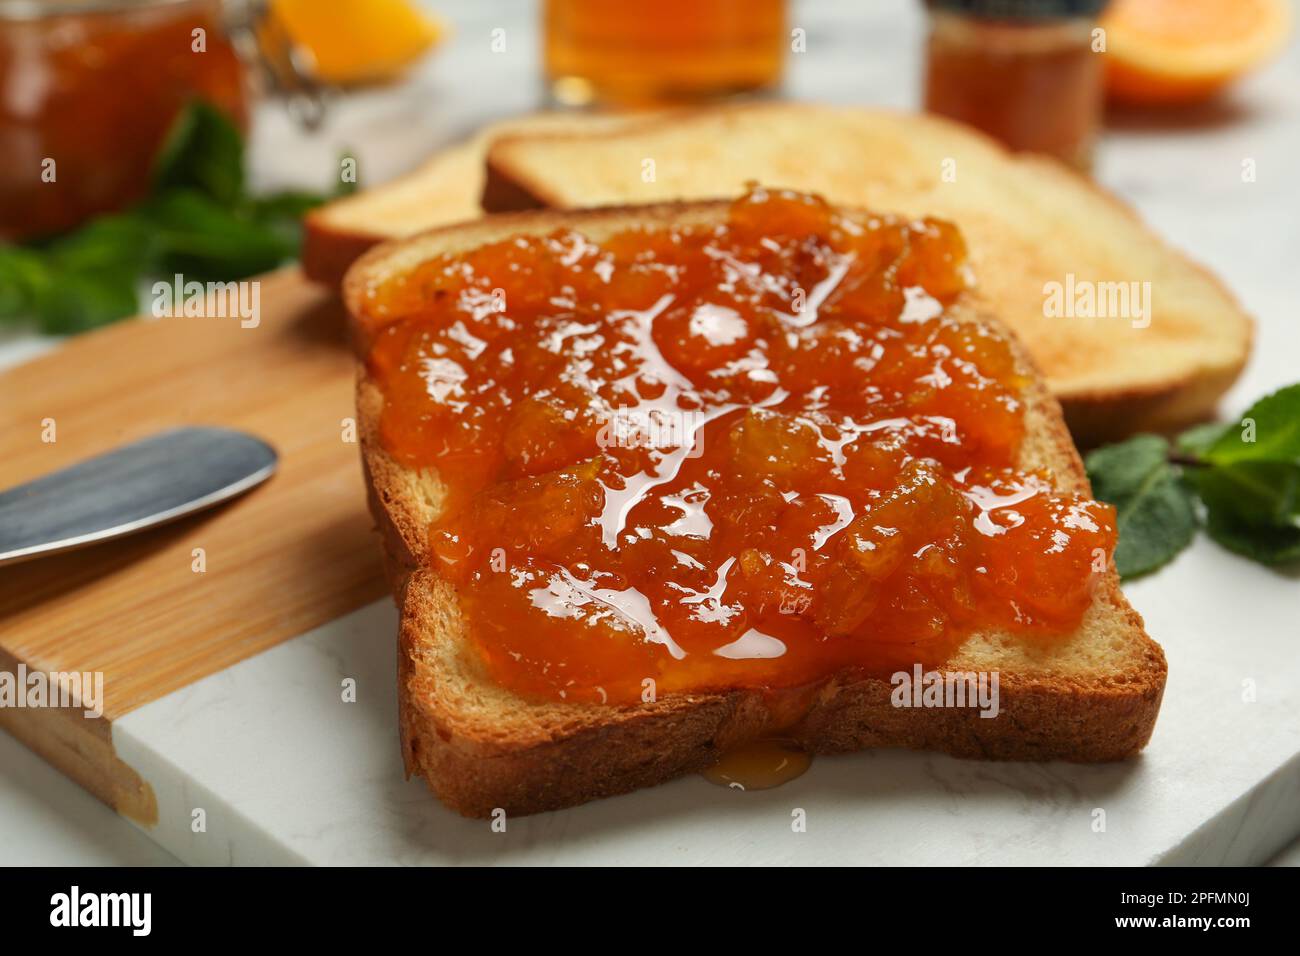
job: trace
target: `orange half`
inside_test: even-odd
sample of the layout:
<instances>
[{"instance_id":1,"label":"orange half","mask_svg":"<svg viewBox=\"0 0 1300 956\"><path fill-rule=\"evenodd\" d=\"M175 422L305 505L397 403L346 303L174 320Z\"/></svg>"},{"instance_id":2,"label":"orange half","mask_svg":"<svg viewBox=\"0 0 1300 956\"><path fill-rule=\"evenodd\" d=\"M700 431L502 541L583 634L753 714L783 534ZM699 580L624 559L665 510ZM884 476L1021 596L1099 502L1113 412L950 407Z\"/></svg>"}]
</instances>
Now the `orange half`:
<instances>
[{"instance_id":1,"label":"orange half","mask_svg":"<svg viewBox=\"0 0 1300 956\"><path fill-rule=\"evenodd\" d=\"M1107 91L1114 100L1138 104L1188 103L1202 100L1271 58L1284 46L1291 29L1291 10L1288 0L1113 0L1099 24L1106 30Z\"/></svg>"},{"instance_id":2,"label":"orange half","mask_svg":"<svg viewBox=\"0 0 1300 956\"><path fill-rule=\"evenodd\" d=\"M310 52L316 78L341 85L386 81L394 78L441 39L445 31L440 21L422 11L409 0L271 0L271 16L296 44Z\"/></svg>"}]
</instances>

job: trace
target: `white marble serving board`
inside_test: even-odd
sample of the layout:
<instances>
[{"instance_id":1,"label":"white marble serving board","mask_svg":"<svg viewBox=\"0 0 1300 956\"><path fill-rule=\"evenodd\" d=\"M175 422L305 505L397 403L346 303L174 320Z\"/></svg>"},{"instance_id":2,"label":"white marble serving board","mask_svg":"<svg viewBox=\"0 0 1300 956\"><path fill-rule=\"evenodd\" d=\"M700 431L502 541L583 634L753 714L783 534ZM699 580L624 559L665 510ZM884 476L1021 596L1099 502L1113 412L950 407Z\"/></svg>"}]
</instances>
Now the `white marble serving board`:
<instances>
[{"instance_id":1,"label":"white marble serving board","mask_svg":"<svg viewBox=\"0 0 1300 956\"><path fill-rule=\"evenodd\" d=\"M510 820L503 834L445 811L419 781L403 781L396 738L395 613L387 603L375 604L139 709L114 724L114 746L156 791L161 819L149 834L181 859L197 863L788 863L1261 863L1300 829L1300 580L1272 573L1200 541L1167 569L1126 589L1169 658L1169 684L1153 741L1140 759L1114 766L993 764L890 751L817 760L807 775L778 790L741 794L692 778L563 812ZM1259 322L1255 355L1223 406L1234 413L1271 388L1300 379L1300 324L1295 321L1295 269L1300 260L1300 52L1294 44L1277 64L1249 80L1226 104L1194 120L1126 120L1111 127L1099 153L1098 178L1133 204L1161 232L1221 275ZM433 148L489 119L530 109L536 104L537 34L530 7L441 0L432 4L456 24L453 41L400 89L361 94L339 104L324 132L308 142L273 107L258 110L252 176L259 186L318 185L331 175L340 149L352 149L370 183L407 168ZM908 0L794 2L792 22L807 29L808 52L792 57L787 93L800 98L906 107L916 105L922 5ZM488 54L490 29L507 28L508 53ZM25 338L4 348L9 361L44 344ZM339 683L348 676L357 680L358 702L342 703ZM806 812L806 833L790 829L795 808ZM195 808L206 812L206 833L191 831ZM1245 159L1255 161L1256 181L1240 178ZM1243 681L1255 681L1255 701L1243 701ZM1094 831L1097 809L1105 811L1106 831Z\"/></svg>"},{"instance_id":2,"label":"white marble serving board","mask_svg":"<svg viewBox=\"0 0 1300 956\"><path fill-rule=\"evenodd\" d=\"M1297 653L1297 581L1263 571L1202 541L1156 577L1128 589L1169 658L1169 685L1153 740L1141 758L1119 765L999 764L904 752L881 752L818 759L805 777L764 793L726 790L696 777L561 812L508 820L505 832L494 832L487 821L462 819L441 806L419 781L403 781L395 731L395 611L379 602L133 712L114 724L115 749L154 787L161 819L149 832L180 859L194 863L447 864L453 863L838 864L1052 864L1253 863L1265 861L1300 831L1300 657ZM355 678L357 702L342 702L341 683ZM195 808L206 813L206 832L191 831ZM792 832L792 813L804 810L807 832ZM1255 681L1255 701L1242 699L1245 680ZM1094 829L1097 809L1105 812L1105 832Z\"/></svg>"}]
</instances>

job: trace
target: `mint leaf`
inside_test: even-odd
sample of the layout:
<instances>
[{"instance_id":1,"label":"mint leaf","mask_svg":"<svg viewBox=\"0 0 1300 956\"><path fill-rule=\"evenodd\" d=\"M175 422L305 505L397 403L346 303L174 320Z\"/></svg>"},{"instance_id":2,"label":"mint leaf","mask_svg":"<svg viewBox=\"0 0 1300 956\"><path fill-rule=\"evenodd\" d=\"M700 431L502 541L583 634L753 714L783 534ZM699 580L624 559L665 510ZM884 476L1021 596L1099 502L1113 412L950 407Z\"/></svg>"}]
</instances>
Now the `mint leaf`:
<instances>
[{"instance_id":1,"label":"mint leaf","mask_svg":"<svg viewBox=\"0 0 1300 956\"><path fill-rule=\"evenodd\" d=\"M1278 565L1300 563L1300 528L1279 526L1272 527L1247 525L1235 519L1228 511L1210 508L1207 512L1206 527L1207 533L1220 545L1238 554L1267 565Z\"/></svg>"},{"instance_id":2,"label":"mint leaf","mask_svg":"<svg viewBox=\"0 0 1300 956\"><path fill-rule=\"evenodd\" d=\"M153 181L155 194L174 189L197 190L222 203L234 204L244 193L243 140L238 130L225 114L210 104L194 100L171 127L155 161Z\"/></svg>"},{"instance_id":3,"label":"mint leaf","mask_svg":"<svg viewBox=\"0 0 1300 956\"><path fill-rule=\"evenodd\" d=\"M1242 424L1227 427L1221 436L1203 452L1204 460L1215 465L1228 465L1240 462L1284 462L1300 466L1300 383L1278 390L1255 403L1241 418Z\"/></svg>"},{"instance_id":4,"label":"mint leaf","mask_svg":"<svg viewBox=\"0 0 1300 956\"><path fill-rule=\"evenodd\" d=\"M1127 579L1151 572L1166 564L1190 542L1198 524L1192 496L1168 461L1169 442L1160 436L1138 435L1123 442L1095 450L1087 456L1086 465L1095 496L1116 506L1118 538L1114 556L1121 578Z\"/></svg>"},{"instance_id":5,"label":"mint leaf","mask_svg":"<svg viewBox=\"0 0 1300 956\"><path fill-rule=\"evenodd\" d=\"M182 190L168 193L146 204L145 211L154 227L154 237L158 247L159 266L164 275L180 273L201 281L238 279L273 269L296 253L296 242L263 225L241 218L237 212L198 192Z\"/></svg>"},{"instance_id":6,"label":"mint leaf","mask_svg":"<svg viewBox=\"0 0 1300 956\"><path fill-rule=\"evenodd\" d=\"M187 279L221 281L235 280L272 269L295 256L301 242L301 215L329 197L302 191L287 191L263 197L248 197L245 192L242 136L222 112L203 102L194 102L178 117L155 160L152 196L126 213L95 218L70 234L29 246L0 245L0 321L33 321L45 333L79 332L137 312L136 290L149 278L183 273Z\"/></svg>"},{"instance_id":7,"label":"mint leaf","mask_svg":"<svg viewBox=\"0 0 1300 956\"><path fill-rule=\"evenodd\" d=\"M1223 513L1248 526L1287 526L1300 519L1300 466L1284 462L1266 461L1242 461L1236 464L1194 469L1188 476L1209 511Z\"/></svg>"},{"instance_id":8,"label":"mint leaf","mask_svg":"<svg viewBox=\"0 0 1300 956\"><path fill-rule=\"evenodd\" d=\"M44 334L66 334L87 330L136 311L135 271L118 269L114 263L122 256L111 244L96 251L97 239L74 246L40 251L22 247L0 247L0 319L21 319L30 321Z\"/></svg>"},{"instance_id":9,"label":"mint leaf","mask_svg":"<svg viewBox=\"0 0 1300 956\"><path fill-rule=\"evenodd\" d=\"M155 251L151 225L142 216L131 214L99 217L75 232L44 244L43 248L52 267L61 272L95 275L105 279L125 275L136 276L149 266Z\"/></svg>"},{"instance_id":10,"label":"mint leaf","mask_svg":"<svg viewBox=\"0 0 1300 956\"><path fill-rule=\"evenodd\" d=\"M1273 565L1300 561L1300 466L1285 462L1261 461L1242 461L1235 464L1197 469L1189 475L1189 481L1199 493L1206 512L1206 528L1211 537L1225 548L1262 563Z\"/></svg>"},{"instance_id":11,"label":"mint leaf","mask_svg":"<svg viewBox=\"0 0 1300 956\"><path fill-rule=\"evenodd\" d=\"M1205 508L1207 533L1224 547L1263 563L1276 564L1300 560L1300 385L1293 385L1274 392L1254 404L1237 423L1226 426L1212 441L1204 441L1198 455L1204 466L1188 470L1187 479L1199 495Z\"/></svg>"},{"instance_id":12,"label":"mint leaf","mask_svg":"<svg viewBox=\"0 0 1300 956\"><path fill-rule=\"evenodd\" d=\"M24 248L11 246L0 246L0 319L19 319L30 315L38 290L50 281L49 270L40 254Z\"/></svg>"},{"instance_id":13,"label":"mint leaf","mask_svg":"<svg viewBox=\"0 0 1300 956\"><path fill-rule=\"evenodd\" d=\"M70 334L89 330L135 312L137 305L136 285L133 274L124 273L65 270L56 268L50 274L49 282L40 287L33 303L33 311L37 315L41 330L48 334Z\"/></svg>"},{"instance_id":14,"label":"mint leaf","mask_svg":"<svg viewBox=\"0 0 1300 956\"><path fill-rule=\"evenodd\" d=\"M1182 453L1197 459L1203 458L1206 452L1233 426L1220 423L1204 423L1187 429L1177 437L1175 444L1178 450Z\"/></svg>"},{"instance_id":15,"label":"mint leaf","mask_svg":"<svg viewBox=\"0 0 1300 956\"><path fill-rule=\"evenodd\" d=\"M318 193L296 190L288 190L254 198L248 201L246 208L251 219L260 223L272 223L282 220L297 221L305 214L323 202L324 198Z\"/></svg>"},{"instance_id":16,"label":"mint leaf","mask_svg":"<svg viewBox=\"0 0 1300 956\"><path fill-rule=\"evenodd\" d=\"M1168 442L1160 436L1144 434L1135 436L1125 441L1095 450L1087 456L1086 464L1095 494L1115 505L1138 494L1154 472L1166 464L1169 447Z\"/></svg>"}]
</instances>

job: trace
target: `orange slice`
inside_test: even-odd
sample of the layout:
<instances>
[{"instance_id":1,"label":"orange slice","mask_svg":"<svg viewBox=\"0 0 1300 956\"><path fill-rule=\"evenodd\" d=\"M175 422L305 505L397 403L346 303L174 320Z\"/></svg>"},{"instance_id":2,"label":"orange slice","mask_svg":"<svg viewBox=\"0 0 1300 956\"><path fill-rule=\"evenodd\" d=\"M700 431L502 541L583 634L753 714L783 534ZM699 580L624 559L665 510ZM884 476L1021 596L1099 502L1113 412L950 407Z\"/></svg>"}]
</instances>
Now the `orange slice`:
<instances>
[{"instance_id":1,"label":"orange slice","mask_svg":"<svg viewBox=\"0 0 1300 956\"><path fill-rule=\"evenodd\" d=\"M294 42L311 54L314 75L325 82L343 85L387 80L395 77L440 39L445 31L441 23L418 10L409 0L334 0L326 4L318 0L272 0L270 7L272 17Z\"/></svg>"},{"instance_id":2,"label":"orange slice","mask_svg":"<svg viewBox=\"0 0 1300 956\"><path fill-rule=\"evenodd\" d=\"M1291 25L1290 0L1113 0L1100 22L1106 33L1107 90L1114 100L1139 104L1187 103L1202 100L1270 58L1285 44Z\"/></svg>"}]
</instances>

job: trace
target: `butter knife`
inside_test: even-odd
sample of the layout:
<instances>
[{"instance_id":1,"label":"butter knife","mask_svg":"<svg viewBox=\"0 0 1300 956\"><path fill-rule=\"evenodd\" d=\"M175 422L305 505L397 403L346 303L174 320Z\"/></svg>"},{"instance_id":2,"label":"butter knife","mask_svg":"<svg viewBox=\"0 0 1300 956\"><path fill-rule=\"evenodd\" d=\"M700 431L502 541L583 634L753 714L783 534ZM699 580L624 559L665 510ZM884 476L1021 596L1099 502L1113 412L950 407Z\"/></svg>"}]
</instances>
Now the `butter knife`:
<instances>
[{"instance_id":1,"label":"butter knife","mask_svg":"<svg viewBox=\"0 0 1300 956\"><path fill-rule=\"evenodd\" d=\"M221 503L252 488L271 477L277 465L276 451L264 441L239 431L213 427L188 427L162 432L0 493L0 566L64 551L149 529Z\"/></svg>"}]
</instances>

